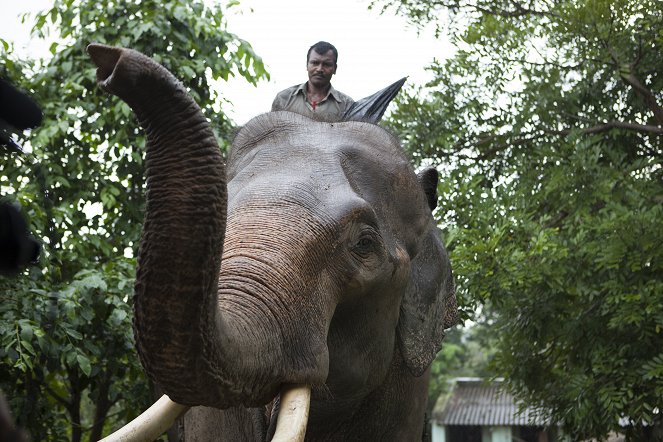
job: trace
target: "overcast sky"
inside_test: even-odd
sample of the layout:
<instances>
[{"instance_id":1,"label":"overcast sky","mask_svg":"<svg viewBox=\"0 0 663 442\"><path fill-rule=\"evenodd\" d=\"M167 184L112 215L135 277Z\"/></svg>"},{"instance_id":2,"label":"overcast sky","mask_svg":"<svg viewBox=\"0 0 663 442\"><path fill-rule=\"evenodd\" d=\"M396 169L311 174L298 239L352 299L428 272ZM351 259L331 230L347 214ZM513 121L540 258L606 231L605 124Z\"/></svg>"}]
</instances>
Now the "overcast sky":
<instances>
[{"instance_id":1,"label":"overcast sky","mask_svg":"<svg viewBox=\"0 0 663 442\"><path fill-rule=\"evenodd\" d=\"M257 88L247 84L242 80L231 80L228 85L221 85L222 94L234 104L234 109L225 109L237 124L243 124L253 116L269 110L274 96L279 90L306 81L306 52L311 45L320 40L330 41L339 50L338 71L331 83L338 89L356 99L369 95L404 76L409 76L408 84L422 84L430 78L424 69L434 58L443 59L450 55L450 45L444 41L434 39L430 28L418 35L416 30L407 27L405 19L368 10L368 0L240 0L240 6L232 8L227 15L229 30L251 43L255 51L263 58L272 80L261 82ZM0 0L2 12L0 16L0 38L16 42L17 50L23 54L46 55L48 45L30 39L28 27L19 23L18 14L25 11L35 11L48 8L53 0Z\"/></svg>"}]
</instances>

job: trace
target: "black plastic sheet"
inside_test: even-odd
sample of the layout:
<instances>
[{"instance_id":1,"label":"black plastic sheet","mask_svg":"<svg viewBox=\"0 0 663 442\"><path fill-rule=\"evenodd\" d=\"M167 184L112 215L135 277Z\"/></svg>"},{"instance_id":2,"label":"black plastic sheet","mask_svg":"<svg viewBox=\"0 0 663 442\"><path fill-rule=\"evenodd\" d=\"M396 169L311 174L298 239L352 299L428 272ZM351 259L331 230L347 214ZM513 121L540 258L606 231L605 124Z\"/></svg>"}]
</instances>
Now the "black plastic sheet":
<instances>
[{"instance_id":1,"label":"black plastic sheet","mask_svg":"<svg viewBox=\"0 0 663 442\"><path fill-rule=\"evenodd\" d=\"M404 77L381 90L369 96L356 101L343 115L341 121L365 121L373 123L379 122L386 110L389 104L398 93L408 77Z\"/></svg>"}]
</instances>

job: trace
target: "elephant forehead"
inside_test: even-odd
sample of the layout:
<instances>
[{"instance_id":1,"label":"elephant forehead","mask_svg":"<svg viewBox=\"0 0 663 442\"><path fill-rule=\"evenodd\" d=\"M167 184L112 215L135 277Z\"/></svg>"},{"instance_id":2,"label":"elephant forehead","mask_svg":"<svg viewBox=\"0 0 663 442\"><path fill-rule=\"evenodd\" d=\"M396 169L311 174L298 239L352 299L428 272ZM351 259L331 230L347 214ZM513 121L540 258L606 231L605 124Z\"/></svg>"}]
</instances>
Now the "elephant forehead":
<instances>
[{"instance_id":1,"label":"elephant forehead","mask_svg":"<svg viewBox=\"0 0 663 442\"><path fill-rule=\"evenodd\" d=\"M260 176L239 174L228 185L228 212L229 222L236 216L246 217L248 213L254 219L268 220L272 224L304 223L311 219L330 228L345 219L352 217L352 213L357 213L368 209L368 203L357 195L342 173L331 174L327 171L321 172L309 170L302 174L293 174L279 169L279 173L266 173ZM274 217L278 218L275 222Z\"/></svg>"},{"instance_id":2,"label":"elephant forehead","mask_svg":"<svg viewBox=\"0 0 663 442\"><path fill-rule=\"evenodd\" d=\"M430 211L413 169L395 138L378 126L359 122L326 123L316 122L295 114L278 112L252 120L236 139L229 157L229 213L248 200L269 200L271 205L280 200L297 201L314 210L323 209L333 220L344 215L349 207L358 207L357 200L369 205L388 230L394 232L410 252L417 248L413 245L430 220Z\"/></svg>"},{"instance_id":3,"label":"elephant forehead","mask_svg":"<svg viewBox=\"0 0 663 442\"><path fill-rule=\"evenodd\" d=\"M404 155L397 140L383 129L373 124L358 122L325 123L311 120L303 116L288 112L272 112L252 119L235 137L228 161L228 178L232 179L247 166L258 160L258 166L264 169L270 165L286 169L289 165L302 171L312 168L319 170L323 168L331 171L339 169L334 165L345 150L364 150L370 153L362 158L373 161L391 163L393 158L403 159Z\"/></svg>"},{"instance_id":4,"label":"elephant forehead","mask_svg":"<svg viewBox=\"0 0 663 442\"><path fill-rule=\"evenodd\" d=\"M385 145L373 138L367 138L353 130L338 130L333 126L320 131L328 131L325 138L311 133L295 134L287 140L269 138L257 143L240 157L234 156L232 161L233 171L228 184L229 210L235 205L247 200L275 202L279 200L300 201L308 207L317 204L330 207L343 206L347 200L357 196L373 205L380 206L390 205L392 201L399 201L403 194L401 205L417 199L416 193L421 193L413 171L404 156L393 153L390 144Z\"/></svg>"}]
</instances>

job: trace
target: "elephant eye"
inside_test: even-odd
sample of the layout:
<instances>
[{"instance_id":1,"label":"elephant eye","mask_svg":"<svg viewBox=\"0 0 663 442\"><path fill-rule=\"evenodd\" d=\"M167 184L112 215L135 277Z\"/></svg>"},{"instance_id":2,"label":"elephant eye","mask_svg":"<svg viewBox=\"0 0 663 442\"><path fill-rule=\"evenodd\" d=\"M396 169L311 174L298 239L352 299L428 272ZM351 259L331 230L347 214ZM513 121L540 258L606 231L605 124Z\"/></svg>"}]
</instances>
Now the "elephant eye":
<instances>
[{"instance_id":1,"label":"elephant eye","mask_svg":"<svg viewBox=\"0 0 663 442\"><path fill-rule=\"evenodd\" d=\"M366 229L362 231L353 248L354 253L360 256L364 257L379 250L379 234L375 230L371 229Z\"/></svg>"},{"instance_id":2,"label":"elephant eye","mask_svg":"<svg viewBox=\"0 0 663 442\"><path fill-rule=\"evenodd\" d=\"M359 248L363 249L367 249L372 247L374 243L373 239L368 237L363 237L357 242L356 246Z\"/></svg>"}]
</instances>

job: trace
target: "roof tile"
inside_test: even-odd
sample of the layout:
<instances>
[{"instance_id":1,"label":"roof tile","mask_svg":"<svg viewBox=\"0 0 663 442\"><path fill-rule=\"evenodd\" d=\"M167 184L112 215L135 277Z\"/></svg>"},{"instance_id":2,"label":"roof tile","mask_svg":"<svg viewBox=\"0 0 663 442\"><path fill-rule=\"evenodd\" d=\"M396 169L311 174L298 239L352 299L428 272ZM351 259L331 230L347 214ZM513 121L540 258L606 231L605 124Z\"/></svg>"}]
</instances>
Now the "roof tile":
<instances>
[{"instance_id":1,"label":"roof tile","mask_svg":"<svg viewBox=\"0 0 663 442\"><path fill-rule=\"evenodd\" d=\"M504 389L499 381L489 382L473 378L471 379L457 379L450 397L441 411L434 416L434 420L442 425L509 426L515 425L522 426L532 425L537 426L547 426L550 421L531 407L526 407L522 413L518 413L518 405L511 394Z\"/></svg>"}]
</instances>

